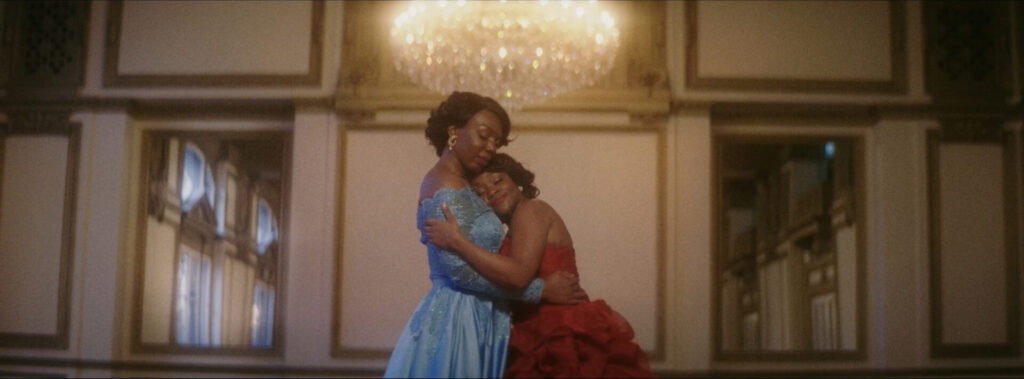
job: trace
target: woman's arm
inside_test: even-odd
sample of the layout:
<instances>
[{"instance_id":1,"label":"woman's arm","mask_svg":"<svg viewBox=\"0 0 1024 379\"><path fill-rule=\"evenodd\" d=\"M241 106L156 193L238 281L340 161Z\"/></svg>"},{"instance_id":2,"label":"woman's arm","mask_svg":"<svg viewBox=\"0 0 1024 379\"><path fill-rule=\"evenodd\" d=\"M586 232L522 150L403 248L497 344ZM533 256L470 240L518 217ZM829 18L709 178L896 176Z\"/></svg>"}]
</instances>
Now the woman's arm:
<instances>
[{"instance_id":1,"label":"woman's arm","mask_svg":"<svg viewBox=\"0 0 1024 379\"><path fill-rule=\"evenodd\" d=\"M538 303L543 300L550 303L565 304L575 304L587 300L587 295L578 285L578 276L562 271L553 273L543 278L534 278L524 290L511 290L493 283L479 273L470 265L455 253L448 250L439 250L439 254L445 273L453 283L459 288L491 297L498 297L530 303Z\"/></svg>"},{"instance_id":2,"label":"woman's arm","mask_svg":"<svg viewBox=\"0 0 1024 379\"><path fill-rule=\"evenodd\" d=\"M496 284L481 275L456 253L439 248L432 244L428 247L434 254L441 271L452 284L461 289L494 298L503 298L533 303L546 299L545 295L549 287L542 279L536 279L523 289L519 290L514 290ZM452 204L452 209L456 211L456 214L469 216L474 208L470 200L473 195L465 196L462 190L456 190L449 186L442 186L431 197L438 202ZM428 210L428 216L422 222L434 217L439 218L444 216L440 206L431 206L432 210ZM555 287L559 286L557 278L555 278ZM455 230L459 230L457 222ZM423 229L423 223L418 226ZM424 239L424 243L429 242Z\"/></svg>"},{"instance_id":3,"label":"woman's arm","mask_svg":"<svg viewBox=\"0 0 1024 379\"><path fill-rule=\"evenodd\" d=\"M541 300L553 303L573 304L586 300L586 293L579 288L578 279L575 275L564 272L557 272L540 279L533 279L539 264L539 255L527 281L523 286L517 287L508 286L493 282L451 249L448 244L441 245L428 238L435 233L438 225L443 226L450 237L466 238L459 227L459 220L452 213L462 214L461 208L468 205L457 196L449 195L441 204L451 204L451 210L446 206L436 208L440 216L446 217L447 221L432 217L426 218L420 226L424 233L424 243L428 243L437 249L437 256L445 273L457 287L492 297L499 297L535 303ZM467 239L471 248L479 250L480 254L496 257L501 256L477 246ZM537 251L542 253L542 249Z\"/></svg>"},{"instance_id":4,"label":"woman's arm","mask_svg":"<svg viewBox=\"0 0 1024 379\"><path fill-rule=\"evenodd\" d=\"M477 293L488 297L503 298L531 303L537 303L546 298L544 296L549 290L549 285L542 279L535 279L522 289L513 289L495 284L483 276L457 254L448 250L437 248L437 255L444 273L451 283L460 289Z\"/></svg>"},{"instance_id":5,"label":"woman's arm","mask_svg":"<svg viewBox=\"0 0 1024 379\"><path fill-rule=\"evenodd\" d=\"M511 221L510 230L514 230L510 238L510 256L495 254L478 246L459 232L457 221L445 204L441 206L446 220L432 219L425 222L423 230L430 242L443 249L455 251L483 276L500 285L514 289L523 289L536 276L545 246L547 231L551 223L551 218L546 215L544 204L538 201L531 201L520 204Z\"/></svg>"}]
</instances>

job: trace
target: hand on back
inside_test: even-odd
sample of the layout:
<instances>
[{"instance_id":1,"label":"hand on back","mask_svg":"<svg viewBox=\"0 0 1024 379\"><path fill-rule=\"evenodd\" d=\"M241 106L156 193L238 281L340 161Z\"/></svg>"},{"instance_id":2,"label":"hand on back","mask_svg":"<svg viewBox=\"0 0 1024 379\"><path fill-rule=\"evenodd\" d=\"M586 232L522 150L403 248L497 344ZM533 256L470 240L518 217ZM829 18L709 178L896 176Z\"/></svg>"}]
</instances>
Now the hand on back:
<instances>
[{"instance_id":1,"label":"hand on back","mask_svg":"<svg viewBox=\"0 0 1024 379\"><path fill-rule=\"evenodd\" d=\"M559 271L542 278L544 279L544 287L542 295L542 300L550 303L563 304L576 304L588 300L587 294L579 285L579 277L569 272Z\"/></svg>"}]
</instances>

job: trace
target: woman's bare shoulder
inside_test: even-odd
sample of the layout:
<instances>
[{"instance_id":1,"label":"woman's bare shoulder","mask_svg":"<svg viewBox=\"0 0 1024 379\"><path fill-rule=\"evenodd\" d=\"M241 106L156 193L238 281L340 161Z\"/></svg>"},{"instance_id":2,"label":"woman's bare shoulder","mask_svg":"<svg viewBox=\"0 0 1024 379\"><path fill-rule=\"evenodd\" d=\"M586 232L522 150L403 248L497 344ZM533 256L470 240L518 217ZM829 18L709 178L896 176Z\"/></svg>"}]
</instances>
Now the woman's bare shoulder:
<instances>
[{"instance_id":1,"label":"woman's bare shoulder","mask_svg":"<svg viewBox=\"0 0 1024 379\"><path fill-rule=\"evenodd\" d=\"M523 223L527 223L547 230L546 243L550 245L572 247L573 243L565 224L558 212L548 203L539 199L531 199L521 203L514 213L522 217L519 221Z\"/></svg>"},{"instance_id":2,"label":"woman's bare shoulder","mask_svg":"<svg viewBox=\"0 0 1024 379\"><path fill-rule=\"evenodd\" d=\"M556 211L546 202L542 200L534 198L523 201L518 205L515 213L534 218L546 218L559 217Z\"/></svg>"}]
</instances>

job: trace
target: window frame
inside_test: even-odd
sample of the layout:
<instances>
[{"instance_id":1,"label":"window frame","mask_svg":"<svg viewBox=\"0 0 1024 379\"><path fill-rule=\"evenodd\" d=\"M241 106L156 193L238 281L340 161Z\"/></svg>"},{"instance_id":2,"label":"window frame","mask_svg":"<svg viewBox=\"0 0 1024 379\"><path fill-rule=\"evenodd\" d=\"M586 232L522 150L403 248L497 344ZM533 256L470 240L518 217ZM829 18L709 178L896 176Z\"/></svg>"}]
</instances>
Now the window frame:
<instances>
[{"instance_id":1,"label":"window frame","mask_svg":"<svg viewBox=\"0 0 1024 379\"><path fill-rule=\"evenodd\" d=\"M289 191L292 130L224 131L163 130L142 130L142 163L140 173L138 224L141 230L136 240L136 283L144 283L147 223L150 217L161 218L167 212L179 212L181 216L175 232L175 266L179 263L182 247L188 245L210 260L210 294L203 300L211 303L207 315L208 345L191 345L178 343L175 329L177 306L171 305L170 328L167 343L142 342L143 284L134 288L130 350L134 353L196 354L271 356L283 356L283 307L285 290L281 272L284 266L285 251L283 240L288 234L286 207ZM246 207L246 192L254 193L252 186L261 182L247 179L243 171L226 159L210 161L208 157L221 156L199 149L205 159L204 177L208 167L215 183L212 207L207 201L199 201L189 212L184 212L174 198L180 198L181 177L186 147L192 144L189 139L208 139L216 142L261 140L279 144L281 157L273 162L279 162L280 179L271 186L279 197L277 204L282 207L274 253L259 256L255 252L255 239L250 241L247 218L251 217ZM251 325L247 328L243 344L225 345L227 326L222 324L229 307L227 301L229 285L225 266L233 263L244 264L253 273L248 283L263 281L274 291L274 298L269 347L253 348L250 343ZM227 179L235 180L234 209L219 210L228 203ZM178 299L177 266L174 267L171 299ZM247 300L246 325L251 320L252 294L250 287ZM172 140L177 140L176 162L170 162ZM225 221L227 212L234 212L234 225ZM215 247L215 243L226 243L225 247ZM216 145L209 142L195 146ZM169 172L175 172L175 178L170 178ZM171 183L177 188L167 188Z\"/></svg>"}]
</instances>

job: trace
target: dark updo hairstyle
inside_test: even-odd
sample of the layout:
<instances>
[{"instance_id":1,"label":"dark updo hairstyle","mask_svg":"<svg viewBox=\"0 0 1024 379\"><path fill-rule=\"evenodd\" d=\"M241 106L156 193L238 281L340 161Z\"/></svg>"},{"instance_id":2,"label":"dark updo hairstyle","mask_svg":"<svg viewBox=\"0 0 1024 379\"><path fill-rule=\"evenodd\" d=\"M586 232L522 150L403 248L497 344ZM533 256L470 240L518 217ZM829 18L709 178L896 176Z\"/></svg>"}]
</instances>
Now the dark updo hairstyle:
<instances>
[{"instance_id":1,"label":"dark updo hairstyle","mask_svg":"<svg viewBox=\"0 0 1024 379\"><path fill-rule=\"evenodd\" d=\"M489 162L481 171L481 173L490 172L499 172L506 173L517 186L521 186L524 196L531 199L536 198L539 194L539 189L533 184L535 175L530 171L523 167L523 165L507 154L502 153L498 153L493 156Z\"/></svg>"},{"instance_id":2,"label":"dark updo hairstyle","mask_svg":"<svg viewBox=\"0 0 1024 379\"><path fill-rule=\"evenodd\" d=\"M509 116L502 106L493 99L470 92L463 92L455 91L435 109L431 111L425 131L425 136L435 148L437 155L441 156L443 149L447 147L448 137L447 127L451 125L461 128L465 126L472 117L482 110L488 110L495 114L501 123L502 137L499 141L498 147L507 145L509 135L511 127Z\"/></svg>"}]
</instances>

